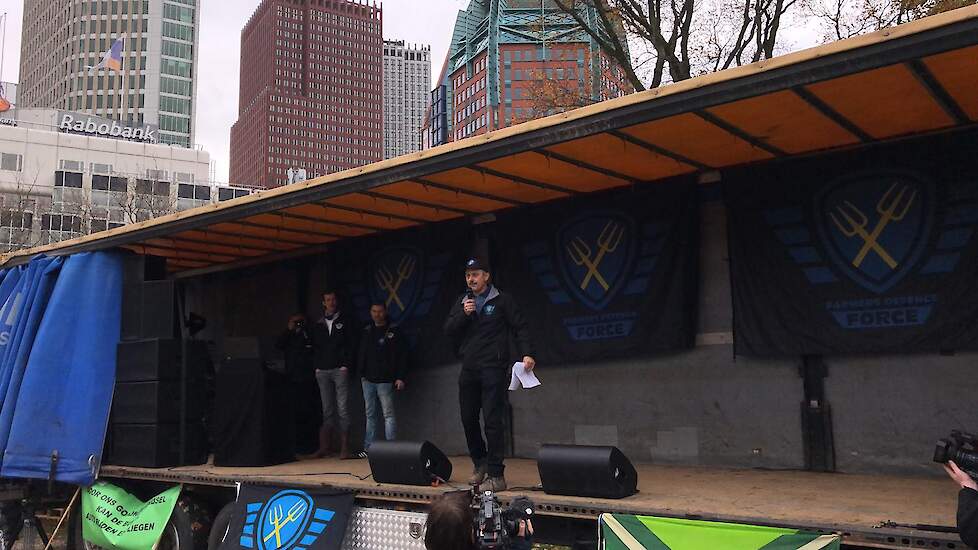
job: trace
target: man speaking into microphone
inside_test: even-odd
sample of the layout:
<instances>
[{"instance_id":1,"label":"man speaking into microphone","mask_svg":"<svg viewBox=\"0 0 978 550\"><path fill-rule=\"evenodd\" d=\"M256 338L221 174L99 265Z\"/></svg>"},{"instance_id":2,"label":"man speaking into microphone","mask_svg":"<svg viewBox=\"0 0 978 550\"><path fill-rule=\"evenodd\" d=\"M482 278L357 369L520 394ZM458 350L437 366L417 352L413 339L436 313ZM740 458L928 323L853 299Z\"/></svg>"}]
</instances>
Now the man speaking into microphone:
<instances>
[{"instance_id":1,"label":"man speaking into microphone","mask_svg":"<svg viewBox=\"0 0 978 550\"><path fill-rule=\"evenodd\" d=\"M478 486L480 491L501 491L506 489L503 460L504 448L504 424L508 386L510 378L509 367L515 362L510 354L510 339L512 335L518 355L528 371L536 367L525 319L511 296L501 292L491 284L489 266L474 257L465 263L465 280L469 291L454 304L444 325L445 332L451 339L463 362L459 380L459 396L461 416L470 456L474 464L474 471L469 483ZM479 422L480 409L485 423L485 440Z\"/></svg>"}]
</instances>

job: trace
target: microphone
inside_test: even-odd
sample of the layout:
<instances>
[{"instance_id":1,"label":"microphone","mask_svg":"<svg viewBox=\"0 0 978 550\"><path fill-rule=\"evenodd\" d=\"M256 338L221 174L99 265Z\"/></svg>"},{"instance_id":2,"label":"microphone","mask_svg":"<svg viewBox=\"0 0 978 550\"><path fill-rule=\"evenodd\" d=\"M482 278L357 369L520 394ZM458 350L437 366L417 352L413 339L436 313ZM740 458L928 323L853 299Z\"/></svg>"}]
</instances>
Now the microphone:
<instances>
[{"instance_id":1,"label":"microphone","mask_svg":"<svg viewBox=\"0 0 978 550\"><path fill-rule=\"evenodd\" d=\"M475 295L474 294L471 290L467 290L465 294L465 299L469 300L473 300L475 299Z\"/></svg>"}]
</instances>

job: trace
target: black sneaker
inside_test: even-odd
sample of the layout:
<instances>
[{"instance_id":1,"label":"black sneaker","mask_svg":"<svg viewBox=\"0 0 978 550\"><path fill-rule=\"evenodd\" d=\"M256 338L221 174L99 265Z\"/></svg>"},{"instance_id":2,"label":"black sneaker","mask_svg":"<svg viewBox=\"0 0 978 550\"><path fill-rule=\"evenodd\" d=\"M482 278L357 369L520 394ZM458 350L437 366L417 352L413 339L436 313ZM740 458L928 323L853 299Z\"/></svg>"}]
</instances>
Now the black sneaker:
<instances>
[{"instance_id":1,"label":"black sneaker","mask_svg":"<svg viewBox=\"0 0 978 550\"><path fill-rule=\"evenodd\" d=\"M479 486L479 490L483 492L487 491L498 492L505 491L507 488L507 484L505 478L501 476L496 477L490 476Z\"/></svg>"},{"instance_id":2,"label":"black sneaker","mask_svg":"<svg viewBox=\"0 0 978 550\"><path fill-rule=\"evenodd\" d=\"M367 451L363 450L358 453L357 453L356 457L360 459L368 459L368 455Z\"/></svg>"},{"instance_id":3,"label":"black sneaker","mask_svg":"<svg viewBox=\"0 0 978 550\"><path fill-rule=\"evenodd\" d=\"M473 472L472 476L468 480L470 485L479 485L486 479L487 475L487 465L485 462L481 462L474 466Z\"/></svg>"}]
</instances>

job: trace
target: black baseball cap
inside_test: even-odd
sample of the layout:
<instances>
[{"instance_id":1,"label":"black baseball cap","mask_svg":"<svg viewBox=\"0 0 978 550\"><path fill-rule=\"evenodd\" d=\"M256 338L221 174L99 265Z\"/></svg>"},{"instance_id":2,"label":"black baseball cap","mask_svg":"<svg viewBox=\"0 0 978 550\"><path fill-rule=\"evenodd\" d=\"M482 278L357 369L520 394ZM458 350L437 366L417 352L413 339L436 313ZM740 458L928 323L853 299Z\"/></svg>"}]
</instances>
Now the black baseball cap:
<instances>
[{"instance_id":1,"label":"black baseball cap","mask_svg":"<svg viewBox=\"0 0 978 550\"><path fill-rule=\"evenodd\" d=\"M469 272L467 271L481 270L487 272L491 271L490 270L487 263L482 261L478 258L469 258L465 263L464 271Z\"/></svg>"}]
</instances>

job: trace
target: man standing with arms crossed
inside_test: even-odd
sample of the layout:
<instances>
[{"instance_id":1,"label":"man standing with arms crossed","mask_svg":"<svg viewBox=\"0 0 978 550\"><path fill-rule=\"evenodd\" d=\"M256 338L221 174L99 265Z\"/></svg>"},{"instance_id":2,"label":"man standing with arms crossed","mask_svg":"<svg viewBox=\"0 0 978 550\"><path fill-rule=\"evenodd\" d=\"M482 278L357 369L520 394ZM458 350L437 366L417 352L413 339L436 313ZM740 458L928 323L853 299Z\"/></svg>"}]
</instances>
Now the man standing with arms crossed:
<instances>
[{"instance_id":1,"label":"man standing with arms crossed","mask_svg":"<svg viewBox=\"0 0 978 550\"><path fill-rule=\"evenodd\" d=\"M407 343L398 328L388 323L386 304L381 301L371 305L369 312L372 322L363 329L360 339L358 358L358 371L362 378L363 395L365 404L366 427L363 451L357 455L361 458L367 458L367 453L377 434L377 403L379 402L384 422L384 434L387 441L396 440L396 422L394 402L394 393L405 388L405 380L408 366Z\"/></svg>"},{"instance_id":2,"label":"man standing with arms crossed","mask_svg":"<svg viewBox=\"0 0 978 550\"><path fill-rule=\"evenodd\" d=\"M510 335L514 337L516 348L527 371L536 367L525 319L511 296L501 292L491 284L489 267L478 259L467 260L465 267L465 278L469 291L453 306L443 328L452 340L462 360L462 368L459 379L459 397L462 423L474 469L470 484L479 486L480 491L501 491L506 489L503 460L504 448L504 422L510 373L509 368L513 363L510 353ZM485 440L479 422L480 409L485 423Z\"/></svg>"}]
</instances>

